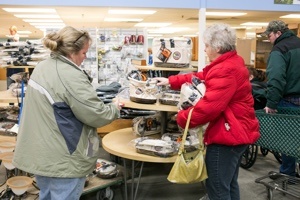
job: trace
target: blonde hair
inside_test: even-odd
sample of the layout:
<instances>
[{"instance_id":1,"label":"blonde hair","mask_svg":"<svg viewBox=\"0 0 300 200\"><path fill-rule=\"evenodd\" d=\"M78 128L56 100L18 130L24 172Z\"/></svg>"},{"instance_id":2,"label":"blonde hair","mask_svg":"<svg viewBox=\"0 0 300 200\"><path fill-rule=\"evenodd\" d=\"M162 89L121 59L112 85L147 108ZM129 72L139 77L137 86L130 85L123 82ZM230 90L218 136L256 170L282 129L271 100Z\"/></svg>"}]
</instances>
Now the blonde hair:
<instances>
[{"instance_id":1,"label":"blonde hair","mask_svg":"<svg viewBox=\"0 0 300 200\"><path fill-rule=\"evenodd\" d=\"M10 31L14 31L17 32L17 27L14 25L9 28Z\"/></svg>"},{"instance_id":2,"label":"blonde hair","mask_svg":"<svg viewBox=\"0 0 300 200\"><path fill-rule=\"evenodd\" d=\"M89 45L93 42L88 32L83 30L78 30L70 26L66 26L57 32L53 32L46 35L43 39L43 44L53 52L55 52L59 54L67 57L69 55L73 53L76 53L83 49L87 42Z\"/></svg>"}]
</instances>

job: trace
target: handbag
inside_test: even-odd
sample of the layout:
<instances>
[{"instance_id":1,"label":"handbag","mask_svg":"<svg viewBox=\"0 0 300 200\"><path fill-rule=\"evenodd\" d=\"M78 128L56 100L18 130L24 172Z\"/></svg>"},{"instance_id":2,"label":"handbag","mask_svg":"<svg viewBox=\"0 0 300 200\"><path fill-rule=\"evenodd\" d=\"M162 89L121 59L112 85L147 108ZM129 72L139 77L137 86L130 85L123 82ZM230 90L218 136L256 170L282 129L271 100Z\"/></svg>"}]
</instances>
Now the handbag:
<instances>
[{"instance_id":1,"label":"handbag","mask_svg":"<svg viewBox=\"0 0 300 200\"><path fill-rule=\"evenodd\" d=\"M203 143L202 128L201 126L198 135L199 133L199 149L196 150L191 152L187 152L184 150L184 146L186 139L190 121L191 116L193 109L194 108L192 108L189 113L188 118L182 138L177 157L173 166L167 178L170 182L174 183L185 184L200 182L204 180L208 177L204 158L205 152L204 144Z\"/></svg>"}]
</instances>

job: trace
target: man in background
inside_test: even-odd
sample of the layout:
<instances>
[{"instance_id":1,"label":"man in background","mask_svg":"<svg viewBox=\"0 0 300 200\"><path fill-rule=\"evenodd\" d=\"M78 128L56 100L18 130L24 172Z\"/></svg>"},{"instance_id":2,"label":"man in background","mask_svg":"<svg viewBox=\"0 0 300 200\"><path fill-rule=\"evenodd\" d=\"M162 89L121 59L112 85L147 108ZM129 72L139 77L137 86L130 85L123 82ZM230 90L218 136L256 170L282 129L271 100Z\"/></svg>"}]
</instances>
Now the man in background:
<instances>
[{"instance_id":1,"label":"man in background","mask_svg":"<svg viewBox=\"0 0 300 200\"><path fill-rule=\"evenodd\" d=\"M273 46L268 59L266 72L268 81L267 84L267 103L265 109L266 113L276 113L278 107L293 107L300 108L300 64L299 60L300 56L300 39L290 30L285 22L278 20L274 20L269 23L265 32L266 35L269 39ZM280 172L292 176L296 176L296 159L292 157L282 154L282 164L280 167Z\"/></svg>"},{"instance_id":2,"label":"man in background","mask_svg":"<svg viewBox=\"0 0 300 200\"><path fill-rule=\"evenodd\" d=\"M24 72L24 69L22 68L8 68L6 69L7 85L7 89L9 89L9 87L12 83L16 82L10 78L11 76L12 75L16 73L23 72ZM8 39L8 42L19 42L19 34L17 32L17 27L13 25L9 28L10 34L10 39Z\"/></svg>"}]
</instances>

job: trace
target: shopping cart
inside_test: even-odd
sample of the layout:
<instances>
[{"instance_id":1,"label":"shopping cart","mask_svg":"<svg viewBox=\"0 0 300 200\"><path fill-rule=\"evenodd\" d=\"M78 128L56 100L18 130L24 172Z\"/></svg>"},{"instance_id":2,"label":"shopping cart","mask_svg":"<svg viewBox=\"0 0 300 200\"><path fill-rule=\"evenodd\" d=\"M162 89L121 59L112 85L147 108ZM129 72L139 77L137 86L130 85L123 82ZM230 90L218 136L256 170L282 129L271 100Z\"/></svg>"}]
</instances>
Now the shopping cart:
<instances>
[{"instance_id":1,"label":"shopping cart","mask_svg":"<svg viewBox=\"0 0 300 200\"><path fill-rule=\"evenodd\" d=\"M255 144L264 148L269 149L275 152L280 152L290 156L296 157L296 159L300 160L300 109L290 108L280 108L276 114L268 114L261 110L256 111L256 115L260 123L260 131L261 137ZM274 172L267 175L257 179L254 181L257 183L263 184L266 188L268 192L268 198L272 200L273 196L273 191L277 190L300 199L300 178L297 178L289 176Z\"/></svg>"}]
</instances>

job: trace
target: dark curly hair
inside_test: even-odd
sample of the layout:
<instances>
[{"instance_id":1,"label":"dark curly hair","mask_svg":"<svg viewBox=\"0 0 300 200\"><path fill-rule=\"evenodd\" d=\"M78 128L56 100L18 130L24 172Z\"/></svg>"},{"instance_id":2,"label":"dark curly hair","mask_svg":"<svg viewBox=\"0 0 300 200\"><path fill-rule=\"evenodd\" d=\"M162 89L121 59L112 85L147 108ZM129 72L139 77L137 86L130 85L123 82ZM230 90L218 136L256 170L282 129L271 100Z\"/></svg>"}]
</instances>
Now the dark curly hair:
<instances>
[{"instance_id":1,"label":"dark curly hair","mask_svg":"<svg viewBox=\"0 0 300 200\"><path fill-rule=\"evenodd\" d=\"M265 82L267 79L266 72L260 69L257 69L253 67L249 67L248 65L249 76L252 75L254 79L255 78L258 81Z\"/></svg>"}]
</instances>

